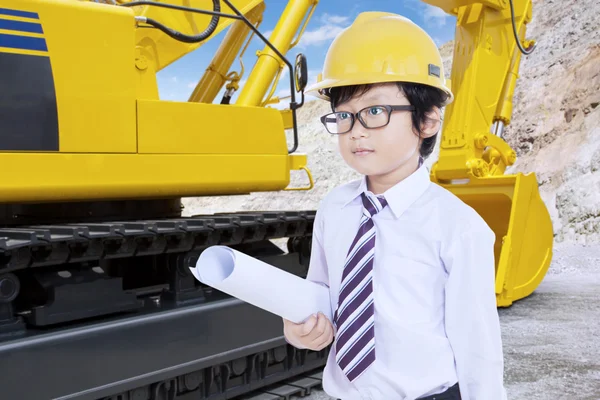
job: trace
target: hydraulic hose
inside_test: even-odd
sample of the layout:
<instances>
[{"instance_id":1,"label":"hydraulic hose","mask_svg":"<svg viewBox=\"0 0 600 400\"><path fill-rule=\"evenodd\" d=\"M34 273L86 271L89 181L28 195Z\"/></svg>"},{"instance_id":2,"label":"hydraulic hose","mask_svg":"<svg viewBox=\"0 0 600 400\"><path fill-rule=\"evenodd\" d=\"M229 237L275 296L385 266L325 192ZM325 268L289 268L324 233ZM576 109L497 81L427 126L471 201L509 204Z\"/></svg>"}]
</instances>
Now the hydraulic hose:
<instances>
[{"instance_id":1,"label":"hydraulic hose","mask_svg":"<svg viewBox=\"0 0 600 400\"><path fill-rule=\"evenodd\" d=\"M153 19L145 17L136 17L136 20L146 23L162 31L169 36L176 40L187 43L197 43L206 40L215 30L218 24L220 18L220 14L216 14L212 16L209 25L206 30L197 35L187 35L172 29ZM154 1L141 0L121 4L121 6L125 6L129 7L145 5L161 7L196 12L201 11L174 5L162 3L158 3ZM220 0L213 0L213 13L220 13Z\"/></svg>"},{"instance_id":2,"label":"hydraulic hose","mask_svg":"<svg viewBox=\"0 0 600 400\"><path fill-rule=\"evenodd\" d=\"M511 14L511 18L514 38L519 49L524 55L527 55L531 54L534 50L536 46L536 44L534 44L531 48L527 49L524 49L519 39L516 27L514 8L513 0L509 0Z\"/></svg>"}]
</instances>

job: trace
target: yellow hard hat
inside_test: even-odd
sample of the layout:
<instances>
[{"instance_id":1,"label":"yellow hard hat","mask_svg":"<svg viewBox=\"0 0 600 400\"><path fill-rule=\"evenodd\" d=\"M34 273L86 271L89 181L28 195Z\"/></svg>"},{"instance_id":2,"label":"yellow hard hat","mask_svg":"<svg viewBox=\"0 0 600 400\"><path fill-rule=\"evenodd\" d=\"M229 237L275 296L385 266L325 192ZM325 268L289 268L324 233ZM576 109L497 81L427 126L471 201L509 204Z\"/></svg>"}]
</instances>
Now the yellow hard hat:
<instances>
[{"instance_id":1,"label":"yellow hard hat","mask_svg":"<svg viewBox=\"0 0 600 400\"><path fill-rule=\"evenodd\" d=\"M329 100L326 89L343 86L389 82L411 82L433 86L448 94L446 105L453 101L454 96L446 84L442 59L436 44L426 32L412 21L397 14L381 12L365 12L358 15L352 25L340 33L332 42L326 56L322 73L318 77L317 82L307 88L306 92L325 100Z\"/></svg>"}]
</instances>

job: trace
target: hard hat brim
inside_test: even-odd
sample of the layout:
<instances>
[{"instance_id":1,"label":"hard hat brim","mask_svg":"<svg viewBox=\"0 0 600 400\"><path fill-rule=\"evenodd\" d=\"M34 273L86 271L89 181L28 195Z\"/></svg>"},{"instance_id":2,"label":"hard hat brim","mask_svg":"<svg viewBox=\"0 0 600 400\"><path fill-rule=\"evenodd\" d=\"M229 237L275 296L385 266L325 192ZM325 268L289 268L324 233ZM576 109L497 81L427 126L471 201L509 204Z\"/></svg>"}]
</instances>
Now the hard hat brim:
<instances>
[{"instance_id":1,"label":"hard hat brim","mask_svg":"<svg viewBox=\"0 0 600 400\"><path fill-rule=\"evenodd\" d=\"M389 74L372 72L368 74L358 74L355 76L350 76L346 75L346 79L336 79L332 78L323 80L307 87L305 93L323 100L329 101L330 97L323 93L323 90L338 87L369 84L376 84L396 82L418 83L438 88L448 95L448 97L444 105L450 104L453 100L453 93L448 87L439 83L439 78L423 79L419 76L415 76L411 77L407 76L403 79L399 81L397 76L390 76Z\"/></svg>"}]
</instances>

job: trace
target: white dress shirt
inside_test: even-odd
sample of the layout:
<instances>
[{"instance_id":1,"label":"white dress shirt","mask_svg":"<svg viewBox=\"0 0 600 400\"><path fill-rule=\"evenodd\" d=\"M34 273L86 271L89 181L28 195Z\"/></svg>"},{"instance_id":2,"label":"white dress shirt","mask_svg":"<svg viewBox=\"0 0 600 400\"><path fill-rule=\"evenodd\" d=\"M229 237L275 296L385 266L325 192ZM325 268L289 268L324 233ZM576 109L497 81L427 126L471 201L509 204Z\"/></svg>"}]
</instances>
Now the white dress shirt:
<instances>
[{"instance_id":1,"label":"white dress shirt","mask_svg":"<svg viewBox=\"0 0 600 400\"><path fill-rule=\"evenodd\" d=\"M444 391L459 381L462 400L494 400L506 398L503 382L503 356L499 321L494 290L494 233L479 215L450 192L430 181L426 166L422 165L417 171L384 193L388 206L373 217L376 235L373 283L374 287L376 361L360 378L351 384L335 361L335 345L331 349L323 377L323 387L327 394L339 399L410 400ZM365 180L361 179L335 188L321 202L315 218L311 259L307 279L329 287L332 311L337 308L339 289L345 257L357 231L362 212L361 193L367 191Z\"/></svg>"}]
</instances>

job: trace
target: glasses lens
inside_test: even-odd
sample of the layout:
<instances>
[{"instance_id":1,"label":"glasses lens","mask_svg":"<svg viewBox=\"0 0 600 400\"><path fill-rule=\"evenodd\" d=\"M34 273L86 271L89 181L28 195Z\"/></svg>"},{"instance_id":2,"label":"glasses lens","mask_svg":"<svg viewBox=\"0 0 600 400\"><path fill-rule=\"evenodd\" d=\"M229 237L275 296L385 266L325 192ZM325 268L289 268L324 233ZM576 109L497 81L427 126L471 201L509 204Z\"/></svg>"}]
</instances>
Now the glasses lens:
<instances>
[{"instance_id":1,"label":"glasses lens","mask_svg":"<svg viewBox=\"0 0 600 400\"><path fill-rule=\"evenodd\" d=\"M326 128L330 133L335 134L344 133L350 130L352 126L352 114L345 112L337 112L326 115L324 119L324 124Z\"/></svg>"},{"instance_id":2,"label":"glasses lens","mask_svg":"<svg viewBox=\"0 0 600 400\"><path fill-rule=\"evenodd\" d=\"M381 106L372 106L374 107L369 107L361 111L361 118L369 128L376 128L384 126L388 123L388 112L386 108Z\"/></svg>"}]
</instances>

